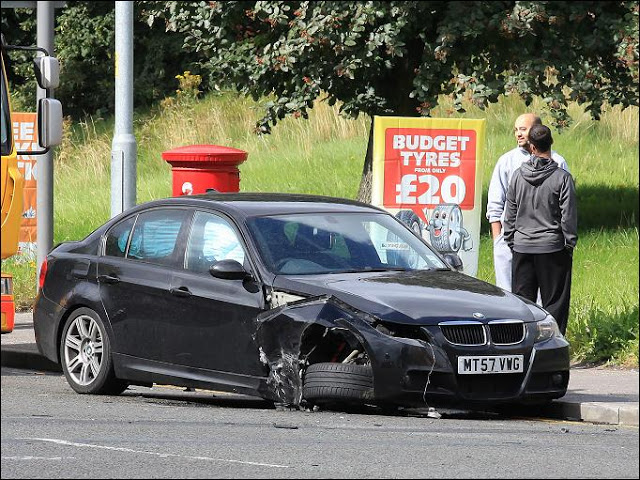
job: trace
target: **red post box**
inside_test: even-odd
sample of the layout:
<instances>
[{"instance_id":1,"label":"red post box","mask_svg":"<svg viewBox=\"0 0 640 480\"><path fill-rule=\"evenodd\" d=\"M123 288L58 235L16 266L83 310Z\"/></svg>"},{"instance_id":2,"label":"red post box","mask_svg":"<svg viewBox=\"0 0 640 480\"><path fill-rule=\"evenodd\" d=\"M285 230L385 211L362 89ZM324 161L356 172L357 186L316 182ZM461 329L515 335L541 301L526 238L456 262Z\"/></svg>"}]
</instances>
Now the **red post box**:
<instances>
[{"instance_id":1,"label":"red post box","mask_svg":"<svg viewBox=\"0 0 640 480\"><path fill-rule=\"evenodd\" d=\"M242 150L229 147L214 145L192 145L173 149L162 153L162 158L171 164L173 181L172 195L176 196L206 193L207 189L212 188L220 192L239 192L240 175L237 166L247 159L248 153Z\"/></svg>"}]
</instances>

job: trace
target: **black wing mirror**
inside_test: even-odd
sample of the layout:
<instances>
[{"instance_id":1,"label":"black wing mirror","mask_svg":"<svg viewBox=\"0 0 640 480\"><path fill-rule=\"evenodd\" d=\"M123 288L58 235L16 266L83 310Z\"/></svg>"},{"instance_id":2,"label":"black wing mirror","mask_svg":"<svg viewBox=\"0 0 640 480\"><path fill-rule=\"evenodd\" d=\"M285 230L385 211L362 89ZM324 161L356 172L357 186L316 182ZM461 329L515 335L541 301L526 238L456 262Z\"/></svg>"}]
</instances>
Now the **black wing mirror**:
<instances>
[{"instance_id":1,"label":"black wing mirror","mask_svg":"<svg viewBox=\"0 0 640 480\"><path fill-rule=\"evenodd\" d=\"M238 261L231 259L226 259L214 263L209 269L209 273L214 277L222 279L235 280L243 280L250 276L250 275Z\"/></svg>"},{"instance_id":2,"label":"black wing mirror","mask_svg":"<svg viewBox=\"0 0 640 480\"><path fill-rule=\"evenodd\" d=\"M457 254L447 253L448 254L444 254L444 258L448 265L457 271L461 271L463 267L463 263L459 256Z\"/></svg>"}]
</instances>

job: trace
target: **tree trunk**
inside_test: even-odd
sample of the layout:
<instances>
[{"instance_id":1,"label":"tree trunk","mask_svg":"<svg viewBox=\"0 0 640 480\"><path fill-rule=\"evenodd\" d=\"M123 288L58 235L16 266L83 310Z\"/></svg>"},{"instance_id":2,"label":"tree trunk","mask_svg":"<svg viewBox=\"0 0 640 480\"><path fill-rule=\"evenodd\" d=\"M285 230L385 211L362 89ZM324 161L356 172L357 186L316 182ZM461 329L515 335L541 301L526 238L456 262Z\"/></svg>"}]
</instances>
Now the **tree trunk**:
<instances>
[{"instance_id":1,"label":"tree trunk","mask_svg":"<svg viewBox=\"0 0 640 480\"><path fill-rule=\"evenodd\" d=\"M372 187L372 171L373 149L373 118L372 116L370 129L368 144L358 193L357 200L367 203L371 203Z\"/></svg>"}]
</instances>

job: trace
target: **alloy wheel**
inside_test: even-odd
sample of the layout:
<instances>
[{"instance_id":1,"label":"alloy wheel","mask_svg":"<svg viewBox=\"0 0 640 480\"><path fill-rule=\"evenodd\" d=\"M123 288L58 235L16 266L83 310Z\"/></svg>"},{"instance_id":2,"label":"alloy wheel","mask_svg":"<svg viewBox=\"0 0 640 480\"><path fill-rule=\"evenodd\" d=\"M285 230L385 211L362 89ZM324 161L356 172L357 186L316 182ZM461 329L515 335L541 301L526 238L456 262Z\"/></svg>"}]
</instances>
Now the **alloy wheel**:
<instances>
[{"instance_id":1,"label":"alloy wheel","mask_svg":"<svg viewBox=\"0 0 640 480\"><path fill-rule=\"evenodd\" d=\"M85 386L90 384L95 381L101 370L103 363L103 342L102 333L98 324L90 315L81 315L76 318L68 329L66 334L64 346L64 359L67 371L72 380L79 385Z\"/></svg>"}]
</instances>

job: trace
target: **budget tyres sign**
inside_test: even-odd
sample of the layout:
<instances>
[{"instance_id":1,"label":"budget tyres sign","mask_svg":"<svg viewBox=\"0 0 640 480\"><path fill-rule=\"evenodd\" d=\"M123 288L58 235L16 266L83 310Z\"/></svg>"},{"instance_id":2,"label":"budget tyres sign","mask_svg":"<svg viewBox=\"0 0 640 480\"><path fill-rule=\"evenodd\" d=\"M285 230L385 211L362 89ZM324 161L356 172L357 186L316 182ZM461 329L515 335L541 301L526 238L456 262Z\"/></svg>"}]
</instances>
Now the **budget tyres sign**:
<instances>
[{"instance_id":1,"label":"budget tyres sign","mask_svg":"<svg viewBox=\"0 0 640 480\"><path fill-rule=\"evenodd\" d=\"M473 275L477 273L481 204L482 159L484 144L485 120L394 117L376 117L374 119L374 144L372 204L385 208L406 223L442 254L456 255L463 261L463 272Z\"/></svg>"}]
</instances>

